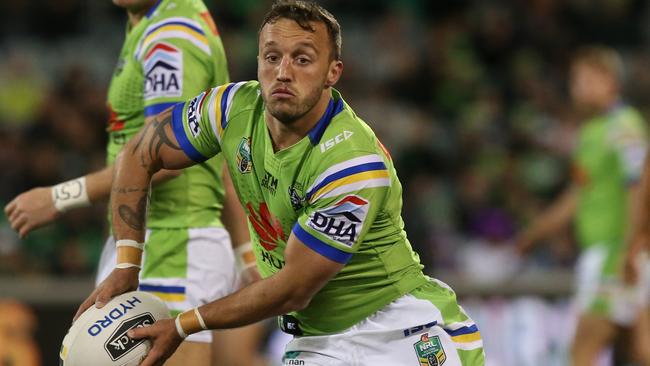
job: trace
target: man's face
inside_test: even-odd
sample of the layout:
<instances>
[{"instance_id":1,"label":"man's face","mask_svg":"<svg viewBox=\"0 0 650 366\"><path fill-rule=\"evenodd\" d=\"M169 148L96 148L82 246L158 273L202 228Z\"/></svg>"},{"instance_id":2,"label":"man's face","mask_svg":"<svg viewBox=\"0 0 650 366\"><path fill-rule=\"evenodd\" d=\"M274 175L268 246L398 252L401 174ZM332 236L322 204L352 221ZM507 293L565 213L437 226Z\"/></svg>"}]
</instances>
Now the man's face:
<instances>
[{"instance_id":1,"label":"man's face","mask_svg":"<svg viewBox=\"0 0 650 366\"><path fill-rule=\"evenodd\" d=\"M578 107L589 109L607 107L610 98L616 87L613 77L607 73L591 65L584 63L577 63L572 68L571 72L570 89L571 97Z\"/></svg>"},{"instance_id":2,"label":"man's face","mask_svg":"<svg viewBox=\"0 0 650 366\"><path fill-rule=\"evenodd\" d=\"M279 19L274 23L266 24L260 32L258 62L258 79L261 85L263 99L270 114L282 123L289 124L299 119L309 112L317 103L321 97L329 97L324 92L325 88L331 86L337 81L342 69L342 62L333 60L331 45L326 26L320 22L311 23L316 32L311 32L300 27L295 21L287 19Z\"/></svg>"}]
</instances>

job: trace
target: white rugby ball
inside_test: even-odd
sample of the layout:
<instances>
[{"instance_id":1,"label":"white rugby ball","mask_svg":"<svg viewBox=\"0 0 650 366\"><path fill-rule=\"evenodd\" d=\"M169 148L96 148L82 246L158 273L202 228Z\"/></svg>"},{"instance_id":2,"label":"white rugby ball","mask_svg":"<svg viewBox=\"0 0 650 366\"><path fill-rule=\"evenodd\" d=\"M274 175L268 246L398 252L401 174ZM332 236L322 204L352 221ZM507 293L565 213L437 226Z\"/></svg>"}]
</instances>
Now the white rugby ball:
<instances>
[{"instance_id":1,"label":"white rugby ball","mask_svg":"<svg viewBox=\"0 0 650 366\"><path fill-rule=\"evenodd\" d=\"M134 291L117 296L100 309L93 305L82 314L73 324L64 338L60 352L60 366L137 366L151 348L150 341L145 339L135 340L128 337L126 333L129 329L150 325L159 320L171 317L169 310L161 300L152 294L140 291Z\"/></svg>"}]
</instances>

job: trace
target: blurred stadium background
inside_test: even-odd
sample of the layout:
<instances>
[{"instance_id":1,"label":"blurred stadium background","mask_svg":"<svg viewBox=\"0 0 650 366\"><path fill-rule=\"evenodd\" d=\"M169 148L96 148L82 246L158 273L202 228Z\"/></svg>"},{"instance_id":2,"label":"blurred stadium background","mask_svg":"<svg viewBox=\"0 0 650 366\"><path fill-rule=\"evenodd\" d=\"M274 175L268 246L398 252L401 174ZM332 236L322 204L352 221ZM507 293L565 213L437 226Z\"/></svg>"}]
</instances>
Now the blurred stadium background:
<instances>
[{"instance_id":1,"label":"blurred stadium background","mask_svg":"<svg viewBox=\"0 0 650 366\"><path fill-rule=\"evenodd\" d=\"M357 113L372 126L394 157L404 188L404 214L409 235L429 273L451 283L482 330L490 366L567 365L567 349L574 323L571 301L572 272L576 251L571 230L559 234L523 262L512 251L516 233L567 184L570 153L578 121L567 96L567 63L572 53L579 45L597 43L613 46L622 53L626 68L626 99L650 117L650 9L644 0L440 0L360 1L331 0L322 2L342 22L344 75L338 87ZM19 193L35 186L49 185L95 170L104 163L106 111L104 95L124 37L126 15L108 0L23 0L0 2L0 202L2 206ZM105 206L68 213L61 221L20 240L0 215L0 365L10 365L1 358L8 347L25 355L24 364L56 365L57 350L78 303L88 294L105 234ZM225 44L232 80L252 79L256 77L257 27L271 1L245 0L232 1L204 0L212 12Z\"/></svg>"}]
</instances>

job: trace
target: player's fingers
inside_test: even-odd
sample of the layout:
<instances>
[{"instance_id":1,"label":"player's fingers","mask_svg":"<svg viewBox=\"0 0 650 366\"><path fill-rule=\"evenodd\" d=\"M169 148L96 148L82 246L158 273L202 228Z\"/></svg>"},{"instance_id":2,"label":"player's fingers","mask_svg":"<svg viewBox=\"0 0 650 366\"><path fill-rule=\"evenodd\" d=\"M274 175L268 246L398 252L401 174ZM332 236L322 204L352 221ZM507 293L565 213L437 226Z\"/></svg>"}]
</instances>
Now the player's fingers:
<instances>
[{"instance_id":1,"label":"player's fingers","mask_svg":"<svg viewBox=\"0 0 650 366\"><path fill-rule=\"evenodd\" d=\"M95 305L97 308L101 308L105 306L105 304L109 302L112 298L112 294L108 291L106 289L102 289L104 290L99 291L96 297L95 301Z\"/></svg>"},{"instance_id":2,"label":"player's fingers","mask_svg":"<svg viewBox=\"0 0 650 366\"><path fill-rule=\"evenodd\" d=\"M34 225L28 222L26 222L23 226L18 229L18 233L20 238L23 239L31 232L34 226Z\"/></svg>"},{"instance_id":3,"label":"player's fingers","mask_svg":"<svg viewBox=\"0 0 650 366\"><path fill-rule=\"evenodd\" d=\"M13 211L15 210L16 206L15 199L10 202L4 207L4 211L6 215L6 216L10 216Z\"/></svg>"},{"instance_id":4,"label":"player's fingers","mask_svg":"<svg viewBox=\"0 0 650 366\"><path fill-rule=\"evenodd\" d=\"M74 317L73 318L73 322L77 320L82 313L87 309L94 304L95 300L95 295L96 291L92 291L94 292L80 305Z\"/></svg>"},{"instance_id":5,"label":"player's fingers","mask_svg":"<svg viewBox=\"0 0 650 366\"><path fill-rule=\"evenodd\" d=\"M128 332L128 336L133 339L151 338L152 334L151 330L152 326L147 326L145 327L141 327L133 329Z\"/></svg>"},{"instance_id":6,"label":"player's fingers","mask_svg":"<svg viewBox=\"0 0 650 366\"><path fill-rule=\"evenodd\" d=\"M19 215L13 220L11 220L11 227L17 232L19 232L22 227L24 226L27 221L27 218L23 215Z\"/></svg>"},{"instance_id":7,"label":"player's fingers","mask_svg":"<svg viewBox=\"0 0 650 366\"><path fill-rule=\"evenodd\" d=\"M148 353L146 357L140 364L140 366L155 366L162 365L164 360L162 352L158 351L158 349L154 346Z\"/></svg>"},{"instance_id":8,"label":"player's fingers","mask_svg":"<svg viewBox=\"0 0 650 366\"><path fill-rule=\"evenodd\" d=\"M10 223L12 223L16 221L21 214L23 212L17 206L11 213L8 217Z\"/></svg>"}]
</instances>

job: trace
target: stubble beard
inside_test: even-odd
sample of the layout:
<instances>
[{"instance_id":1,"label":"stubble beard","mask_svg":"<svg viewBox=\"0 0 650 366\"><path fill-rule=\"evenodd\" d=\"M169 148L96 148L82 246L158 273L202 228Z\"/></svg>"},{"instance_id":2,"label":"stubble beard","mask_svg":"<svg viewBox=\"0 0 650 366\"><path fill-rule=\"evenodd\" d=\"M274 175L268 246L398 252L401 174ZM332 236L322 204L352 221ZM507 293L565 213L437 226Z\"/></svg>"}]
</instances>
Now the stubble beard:
<instances>
[{"instance_id":1,"label":"stubble beard","mask_svg":"<svg viewBox=\"0 0 650 366\"><path fill-rule=\"evenodd\" d=\"M278 102L270 104L265 100L269 113L277 120L283 124L288 126L293 124L311 111L318 102L324 87L320 86L312 89L303 101L289 102ZM285 104L284 108L283 108L278 104ZM285 106L290 103L291 105Z\"/></svg>"}]
</instances>

